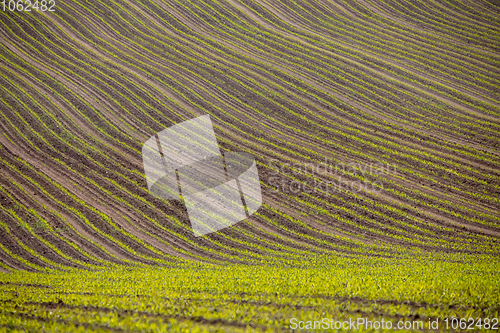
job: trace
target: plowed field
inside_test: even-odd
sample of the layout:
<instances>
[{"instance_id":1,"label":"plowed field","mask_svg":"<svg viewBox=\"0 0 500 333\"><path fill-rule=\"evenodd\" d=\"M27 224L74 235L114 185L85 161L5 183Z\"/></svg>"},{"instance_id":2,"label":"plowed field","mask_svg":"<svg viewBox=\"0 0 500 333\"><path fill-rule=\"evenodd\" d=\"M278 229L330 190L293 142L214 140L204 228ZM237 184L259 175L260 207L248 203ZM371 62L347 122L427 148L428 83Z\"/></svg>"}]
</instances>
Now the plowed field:
<instances>
[{"instance_id":1,"label":"plowed field","mask_svg":"<svg viewBox=\"0 0 500 333\"><path fill-rule=\"evenodd\" d=\"M439 320L439 330L446 329L445 318L482 318L482 324L474 329L486 331L485 318L499 318L500 305L500 6L493 0L431 0L427 1L361 0L222 0L185 0L89 1L43 1L46 11L25 8L28 1L6 2L0 17L0 317L0 331L217 331L286 331L296 322L365 318L425 322L424 331L433 330L428 321ZM239 151L251 154L257 161L263 204L254 215L226 229L199 237L194 236L185 206L180 201L159 199L148 193L141 151L144 142L165 128L208 113L222 152Z\"/></svg>"}]
</instances>

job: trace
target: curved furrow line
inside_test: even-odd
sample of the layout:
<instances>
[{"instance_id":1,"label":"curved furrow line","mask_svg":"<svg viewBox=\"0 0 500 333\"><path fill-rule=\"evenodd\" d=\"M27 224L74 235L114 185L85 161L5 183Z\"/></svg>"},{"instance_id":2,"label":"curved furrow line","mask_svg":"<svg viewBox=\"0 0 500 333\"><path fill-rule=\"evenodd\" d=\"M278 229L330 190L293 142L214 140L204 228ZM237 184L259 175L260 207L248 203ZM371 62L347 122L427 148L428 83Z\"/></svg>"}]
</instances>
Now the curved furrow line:
<instances>
[{"instance_id":1,"label":"curved furrow line","mask_svg":"<svg viewBox=\"0 0 500 333\"><path fill-rule=\"evenodd\" d=\"M453 59L459 58L460 61L470 66L477 71L479 67L488 70L496 70L495 61L496 53L477 48L476 46L458 39L451 39L446 36L436 34L436 31L430 32L425 30L395 16L390 15L381 10L367 1L361 0L354 2L328 2L333 8L340 9L342 15L351 16L359 20L359 25L370 24L374 26L387 26L389 32L397 31L405 34L401 37L407 36L411 36L411 40L422 41L424 47L428 47L438 53L441 48L443 51L443 55ZM433 54L435 57L440 55Z\"/></svg>"},{"instance_id":2,"label":"curved furrow line","mask_svg":"<svg viewBox=\"0 0 500 333\"><path fill-rule=\"evenodd\" d=\"M458 22L454 25L452 21L450 25L439 19L434 19L421 9L414 4L406 1L401 3L388 1L379 1L378 6L397 17L402 17L406 21L412 22L414 25L421 26L430 31L436 31L439 33L454 39L460 40L465 37L468 40L473 40L475 44L488 49L493 53L498 47L498 43L493 43L484 33L481 35L464 29Z\"/></svg>"},{"instance_id":3,"label":"curved furrow line","mask_svg":"<svg viewBox=\"0 0 500 333\"><path fill-rule=\"evenodd\" d=\"M475 26L479 24L483 26L483 28L492 29L498 29L498 26L496 26L490 21L485 18L484 14L473 13L473 9L469 7L464 12L464 9L452 4L448 1L439 1L431 0L432 6L435 7L438 13L447 13L446 17L460 17L460 21L469 21L471 25Z\"/></svg>"},{"instance_id":4,"label":"curved furrow line","mask_svg":"<svg viewBox=\"0 0 500 333\"><path fill-rule=\"evenodd\" d=\"M121 259L127 261L134 260L138 260L139 258L133 255L129 256L124 246L105 233L101 233L98 228L87 219L84 214L69 205L69 200L65 198L59 199L49 193L47 189L51 190L49 186L42 186L34 181L31 177L21 174L21 171L12 164L6 164L7 162L2 160L3 165L13 170L11 176L19 182L27 182L34 186L34 189L41 193L41 198L37 199L42 201L45 196L49 201L45 202L46 205L50 205L56 207L58 212L64 207L68 211L64 214L70 217L68 221L71 225L73 230L84 231L80 233L93 243L92 244L96 245L113 257L117 257L113 254L118 252ZM74 215L78 216L84 223L80 224L79 220ZM106 228L107 224L100 224L100 226ZM27 170L24 167L22 173L26 173ZM112 247L118 244L117 248ZM55 191L51 191L51 193L55 193Z\"/></svg>"},{"instance_id":5,"label":"curved furrow line","mask_svg":"<svg viewBox=\"0 0 500 333\"><path fill-rule=\"evenodd\" d=\"M379 196L380 195L377 195L377 199L380 199ZM352 201L352 199L348 200L351 201ZM356 199L358 200L361 198ZM362 197L361 199L363 199ZM390 200L389 202L391 202ZM408 208L410 208L409 206ZM417 211L416 209L415 211ZM345 203L345 202L344 201L344 203ZM412 207L412 209L413 209L413 208ZM473 228L474 228L474 227L473 226Z\"/></svg>"},{"instance_id":6,"label":"curved furrow line","mask_svg":"<svg viewBox=\"0 0 500 333\"><path fill-rule=\"evenodd\" d=\"M413 225L426 225L427 223L422 220L416 219L409 216L404 212L399 210L396 206L393 207L387 206L386 207L387 203L391 204L391 200L390 202L377 204L376 206L385 208L385 212L384 210L383 213L376 211L372 211L368 208L368 209L362 205L357 204L354 202L359 201L359 198L351 198L348 201L344 200L340 201L340 205L333 205L332 199L335 198L335 201L341 198L339 197L330 195L329 202L317 198L318 194L317 192L314 192L315 196L307 195L310 204L311 203L318 202L322 206L330 206L329 211L345 211L350 214L361 211L362 212L369 215L374 213L378 216L384 219L384 224L389 224L394 223L390 221L396 222L396 224L400 224L404 225L404 220L410 221ZM489 234L495 235L495 231L490 231L486 229L477 228L471 225L471 230L475 230ZM393 215L397 220L397 221L384 214L392 212L397 212L399 214ZM358 215L355 217L361 221L366 217ZM373 205L374 201L370 203L369 201L365 201L368 207ZM418 210L414 210L413 214L422 216ZM293 181L300 182L301 180L292 176ZM350 206L355 209L347 211L345 207L349 207ZM378 193L376 199L380 202L381 197ZM302 203L307 203L306 201L302 201ZM312 207L313 209L317 209L317 207ZM403 209L408 212L407 208ZM428 226L434 227L432 224ZM439 232L442 233L443 229ZM358 200L352 200L354 199L358 199ZM439 226L439 223L436 225Z\"/></svg>"},{"instance_id":7,"label":"curved furrow line","mask_svg":"<svg viewBox=\"0 0 500 333\"><path fill-rule=\"evenodd\" d=\"M429 80L434 80L469 94L471 93L476 96L474 97L498 106L498 96L496 87L499 83L494 84L481 80L480 73L476 72L476 75L472 76L466 72L463 66L456 66L451 69L441 65L443 62L449 66L453 63L450 57L436 61L429 62L432 54L429 49L424 53L418 50L418 45L397 44L393 47L387 43L388 38L382 34L383 38L381 42L377 42L381 32L373 33L366 37L360 36L356 29L356 34L349 36L356 26L342 28L342 22L330 22L333 20L329 16L325 16L325 20L318 21L318 14L323 12L310 6L306 9L300 5L297 9L287 7L279 11L285 12L289 18L287 22L297 22L291 26L297 25L307 27L307 31L313 31L327 40L331 39L332 30L337 32L342 29L342 35L346 35L346 40L352 40L351 44L364 42L357 48L362 48L363 52L370 52L379 58L394 65L403 65L405 69L414 74L417 73L421 76ZM310 13L313 9L317 13ZM465 80L469 85L464 84ZM376 43L380 47L375 47ZM417 52L421 56L416 56ZM424 58L426 63L422 62ZM442 68L445 70L438 70ZM410 66L411 70L407 67Z\"/></svg>"},{"instance_id":8,"label":"curved furrow line","mask_svg":"<svg viewBox=\"0 0 500 333\"><path fill-rule=\"evenodd\" d=\"M405 240L400 244L406 246L410 245L417 246L423 245L430 246L438 244L442 246L446 244L445 240L440 239L425 237L426 232L421 232L424 230L410 224L406 224L400 220L397 222L381 213L376 214L382 219L382 222L377 222L371 218L367 219L361 214L354 213L354 210L346 210L341 206L336 206L331 200L326 205L327 212L322 213L328 217L328 223L337 222L344 223L339 230L351 230L353 235L362 235L368 233L369 239L378 241L384 244L394 243L395 239L403 238ZM285 209L283 213L293 216L296 220L300 217L302 222L308 225L321 230L323 232L332 233L332 231L323 227L321 222L326 223L319 218L315 218L317 222L313 221L309 218L293 213L294 209ZM345 211L348 217L330 213L331 210L336 211ZM304 205L306 201L295 198L300 203ZM314 204L309 208L318 209Z\"/></svg>"},{"instance_id":9,"label":"curved furrow line","mask_svg":"<svg viewBox=\"0 0 500 333\"><path fill-rule=\"evenodd\" d=\"M327 17L328 23L322 24L322 21L317 21L318 17L311 13L304 7L297 5L297 9L290 7L280 8L286 5L279 4L272 7L280 13L287 13L282 19L292 27L301 28L306 28L300 30L309 32L328 40L332 40L332 30L339 35L342 30L342 36L347 39L342 43L355 43L357 52L361 52L365 54L369 53L375 56L379 59L394 66L404 66L402 68L412 74L417 74L425 79L439 82L451 87L459 88L463 93L472 93L474 97L498 106L498 101L491 100L491 98L498 98L498 96L493 97L496 90L494 86L484 87L475 84L476 77L469 77L469 86L465 86L462 81L454 76L461 69L453 69L453 75L438 70L440 62L435 62L436 66L430 67L419 61L422 57L414 57L414 49L409 48L405 52L405 45L398 46L394 48L387 44L387 38L383 39L384 43L379 43L379 47L374 46L377 41L377 34L365 38L357 34L353 36L349 36L354 29L348 27L343 29L341 23L330 23L331 18ZM470 90L472 86L484 90L481 92L475 88L475 91ZM485 97L484 93L490 94L490 98ZM451 64L450 59L446 59L446 63ZM427 60L431 57L427 54ZM272 10L270 4L268 9ZM478 83L482 86L482 81Z\"/></svg>"},{"instance_id":10,"label":"curved furrow line","mask_svg":"<svg viewBox=\"0 0 500 333\"><path fill-rule=\"evenodd\" d=\"M386 13L379 3L373 3L367 0L359 0L359 2L352 2L346 3L346 6L357 8L357 12L361 12L366 15L374 13L378 16L382 17L384 21L388 21L400 27L404 27L405 31L408 29L413 32L429 36L431 44L438 43L442 40L457 45L456 52L464 57L471 57L471 62L478 63L491 66L499 61L497 53L474 43L474 40L463 40L443 33L434 29L429 29L420 24L410 22L399 15L393 15L389 9Z\"/></svg>"},{"instance_id":11,"label":"curved furrow line","mask_svg":"<svg viewBox=\"0 0 500 333\"><path fill-rule=\"evenodd\" d=\"M56 254L63 258L63 262L68 260L79 267L95 269L107 264L107 262L83 250L75 243L60 235L64 232L62 228L53 228L47 219L43 218L36 210L29 208L37 205L36 203L23 188L23 186L9 179L10 182L17 187L17 189L5 188L0 184L0 189L5 197L2 203L2 208L17 220L17 225L11 224L10 228L15 228L15 235L23 234L25 230L30 233L23 238L34 237L50 249L43 249L43 255L48 250L52 255ZM16 192L16 198L9 193ZM31 206L25 206L24 202L28 202ZM30 240L30 246L34 245ZM17 196L22 195L23 197Z\"/></svg>"},{"instance_id":12,"label":"curved furrow line","mask_svg":"<svg viewBox=\"0 0 500 333\"><path fill-rule=\"evenodd\" d=\"M31 184L23 178L19 178L18 182L22 183L25 188L36 195L36 200L44 209L49 211L50 215L47 219L54 221L54 226L63 228L63 233L67 239L77 244L88 252L93 254L96 258L102 258L108 262L112 262L121 263L126 262L131 263L130 258L117 251L104 242L100 244L94 241L95 237L88 232L87 229L77 224L68 222L74 220L74 212L61 210L61 207L58 203L43 195L44 190L36 184ZM25 205L29 205L30 201L23 202ZM2 147L2 149L6 149L6 147Z\"/></svg>"},{"instance_id":13,"label":"curved furrow line","mask_svg":"<svg viewBox=\"0 0 500 333\"><path fill-rule=\"evenodd\" d=\"M423 16L428 18L439 22L441 20L445 21L447 25L452 24L456 27L460 26L460 29L466 28L469 30L473 30L475 33L480 34L490 39L500 39L500 31L497 26L486 26L478 25L477 22L470 22L465 16L459 17L456 15L449 15L439 6L435 6L433 2L425 3L419 0L413 3L415 9L421 11Z\"/></svg>"},{"instance_id":14,"label":"curved furrow line","mask_svg":"<svg viewBox=\"0 0 500 333\"><path fill-rule=\"evenodd\" d=\"M106 196L99 196L98 194L97 198L101 197L102 199L97 199L100 200L102 203L102 200L104 200L104 198L110 198ZM104 211L108 211L105 213L112 215L114 214L110 214L110 211L105 210L107 209L100 208L101 212ZM52 167L49 168L49 170L58 169L56 165L55 169L53 165ZM60 169L57 174L62 175L64 175L63 174ZM93 193L92 195L86 197L93 197L98 193ZM193 251L193 249L191 247L189 250ZM122 206L124 203L125 202L121 202ZM66 188L70 187L71 186L66 186ZM111 195L111 193L107 193L110 195ZM146 238L148 237L144 237L142 238ZM70 177L69 177L70 179L72 178ZM88 199L87 202L89 202ZM92 200L89 201L92 202ZM128 206L131 207L133 206ZM116 216L115 217L116 219ZM123 225L122 226L123 228Z\"/></svg>"},{"instance_id":15,"label":"curved furrow line","mask_svg":"<svg viewBox=\"0 0 500 333\"><path fill-rule=\"evenodd\" d=\"M30 62L43 72L47 72L50 73L62 81L68 86L78 91L76 87L74 76L81 79L84 79L76 73L71 77L62 73L66 69L70 73L74 73L71 69L59 65L47 64L47 56L42 56L37 59L43 59L45 60L39 60L41 67L37 66L37 62ZM91 93L84 91L81 92L80 96L87 96L87 103L96 103L100 105L110 104L102 101L113 101L114 99L107 96L103 92L98 90L98 93ZM119 124L123 122L116 115L119 109L123 109L121 105L117 106L111 106L116 112L106 112L112 116L105 120L113 128L117 129L123 127ZM132 139L135 146L139 146L140 141ZM93 99L89 96L103 96L96 100ZM105 106L106 107L101 109L109 110L109 107ZM36 51L36 49L32 49L31 52ZM94 90L90 89L88 91L92 92ZM143 128L148 128L144 124ZM27 60L29 59L25 58L23 59Z\"/></svg>"},{"instance_id":16,"label":"curved furrow line","mask_svg":"<svg viewBox=\"0 0 500 333\"><path fill-rule=\"evenodd\" d=\"M63 205L66 204L57 199L47 192L45 188L41 191L45 194L48 195L58 202L58 203ZM110 222L109 217L99 212L98 212L93 208L90 209L92 210L99 215L109 222ZM66 193L66 196L70 195L69 194L66 189L62 188L61 185L57 184L54 185L56 185ZM104 227L104 228L109 230L108 222L100 225L102 226L100 227ZM109 236L108 234L104 233L103 235L108 238L108 239L113 240L113 237ZM90 225L94 230L99 231L94 225L90 224ZM81 217L88 221L87 219L83 217L84 216L80 214L79 215L77 211L75 212ZM84 202L82 201L77 199L81 205ZM115 225L114 230L118 230ZM124 238L121 239L124 240L127 242L128 241ZM19 172L19 169L14 169L18 172ZM59 179L60 182L63 179ZM125 247L128 247L128 245L125 245ZM66 183L66 187L68 186ZM85 207L89 207L88 205ZM12 165L9 166L13 167Z\"/></svg>"},{"instance_id":17,"label":"curved furrow line","mask_svg":"<svg viewBox=\"0 0 500 333\"><path fill-rule=\"evenodd\" d=\"M445 86L433 81L422 81L423 78L417 75L412 75L408 76L409 72L398 66L394 66L389 71L390 74L386 74L389 64L380 62L377 64L372 61L368 63L366 57L362 58L358 57L353 63L387 78L397 78L397 82L416 88L424 87L425 89L432 88L432 90L436 91L450 98L453 95L448 92L443 92L442 90ZM304 37L299 34L299 37L295 37L295 39L299 38L302 42L319 50L325 51L324 49L316 47L309 42L303 41ZM250 8L255 12L257 16L261 16L261 12L254 8ZM335 57L342 57L337 53L329 52L329 55ZM281 35L288 36L286 31L280 30ZM407 79L401 79L405 77L409 77L411 81L409 83ZM268 26L272 31L273 25L272 23ZM270 20L267 16L261 20ZM455 95L460 93L454 90ZM376 72L373 67L378 67ZM478 100L474 100L479 103L482 102ZM350 56L355 55L351 52ZM294 35L288 35L290 38ZM369 67L365 64L370 64L370 67ZM349 53L349 49L345 50ZM347 61L347 58L342 58ZM440 90L434 87L439 87ZM260 6L259 9L263 9ZM469 111L473 111L470 108ZM429 94L428 90L426 93ZM281 14L276 14L282 16ZM489 106L490 108L494 106Z\"/></svg>"},{"instance_id":18,"label":"curved furrow line","mask_svg":"<svg viewBox=\"0 0 500 333\"><path fill-rule=\"evenodd\" d=\"M479 1L471 2L467 2L456 0L451 1L443 1L454 10L458 11L464 15L479 21L483 21L489 24L500 23L500 15L495 16L493 11L489 10L485 10L485 8L481 7ZM498 11L497 14L500 14Z\"/></svg>"},{"instance_id":19,"label":"curved furrow line","mask_svg":"<svg viewBox=\"0 0 500 333\"><path fill-rule=\"evenodd\" d=\"M86 100L78 95L71 95L66 93L67 96L71 96L71 101L65 100L72 107L68 108L70 114L77 114L83 118L81 121L86 121L88 125L94 128L102 135L107 137L109 141L122 144L118 147L124 146L128 151L126 156L122 150L119 154L120 154L127 158L130 158L130 152L137 152L137 150L133 148L128 144L115 138L121 135L119 130L109 122L106 121L106 127L101 128L100 120L99 113L92 105L93 100ZM62 79L62 76L58 76L57 72L52 72L51 70L56 68L47 69L41 65L38 65L36 60L29 63L35 65L34 69L40 69L40 73L46 72L45 75L48 75ZM18 53L14 51L14 54L18 54L20 57L27 56L26 53ZM82 113L89 110L93 110L95 112L91 114ZM63 81L71 87L74 85L69 81ZM54 81L57 87L65 90L65 88L58 84ZM113 150L113 147L106 147L109 149ZM124 139L129 140L128 135ZM138 142L134 142L138 147ZM118 152L116 148L113 151ZM86 93L81 95L86 96ZM74 118L70 117L68 118L72 119Z\"/></svg>"},{"instance_id":20,"label":"curved furrow line","mask_svg":"<svg viewBox=\"0 0 500 333\"><path fill-rule=\"evenodd\" d=\"M444 71L449 70L448 74L459 74L474 80L478 79L475 84L482 84L483 80L493 86L499 83L497 78L492 74L497 68L483 63L477 63L476 56L471 60L471 53L475 56L472 49L461 46L457 49L458 45L446 44L441 41L432 40L424 37L423 33L417 33L406 27L378 17L375 12L364 13L356 11L356 8L345 7L338 3L326 3L310 0L307 4L323 18L320 22L332 28L339 29L338 25L350 25L351 31L356 28L356 36L362 33L371 39L380 40L381 45L394 45L399 50L405 51L407 55L412 55L424 64L436 69L440 68ZM397 56L398 52L391 52L392 55ZM474 76L471 75L470 71L474 71Z\"/></svg>"},{"instance_id":21,"label":"curved furrow line","mask_svg":"<svg viewBox=\"0 0 500 333\"><path fill-rule=\"evenodd\" d=\"M53 13L0 15L0 57L1 163L0 200L2 269L20 268L34 270L112 267L116 265L172 265L189 262L290 265L302 260L327 260L330 256L363 257L403 257L425 252L493 254L498 247L500 217L497 210L500 188L499 155L500 131L496 88L498 84L495 25L482 21L474 32L471 18L458 28L456 18L443 25L435 14L440 10L448 17L458 9L446 3L414 3L404 9L392 2L353 4L350 0L334 4L311 0L283 1L163 1L141 0L131 4L122 0L86 2L78 0L63 4ZM162 129L203 114L210 115L222 151L245 151L256 157L264 203L256 214L230 228L199 237L193 236L185 207L179 202L156 199L147 190L141 156L142 142ZM363 182L372 189L344 189L332 192L289 192L271 182L273 177L302 186L316 182ZM394 163L394 173L364 172L361 164L340 175L340 164L353 161L364 163ZM477 36L479 40L450 57L450 64L442 64L445 53L437 54L441 44L449 54L462 43L456 36L463 28L465 39ZM411 24L435 25L438 30L429 34L412 28L389 31L408 15L415 15ZM309 163L325 166L335 162L335 174L311 174L296 167ZM432 44L432 37L444 34L454 41L434 43L427 54L412 48ZM277 173L271 162L290 165ZM366 12L370 5L389 16ZM470 68L465 67L467 51L473 59ZM327 31L345 23L330 37ZM483 36L487 31L495 34L489 41ZM432 73L419 73L438 64ZM351 33L366 20L370 24Z\"/></svg>"}]
</instances>

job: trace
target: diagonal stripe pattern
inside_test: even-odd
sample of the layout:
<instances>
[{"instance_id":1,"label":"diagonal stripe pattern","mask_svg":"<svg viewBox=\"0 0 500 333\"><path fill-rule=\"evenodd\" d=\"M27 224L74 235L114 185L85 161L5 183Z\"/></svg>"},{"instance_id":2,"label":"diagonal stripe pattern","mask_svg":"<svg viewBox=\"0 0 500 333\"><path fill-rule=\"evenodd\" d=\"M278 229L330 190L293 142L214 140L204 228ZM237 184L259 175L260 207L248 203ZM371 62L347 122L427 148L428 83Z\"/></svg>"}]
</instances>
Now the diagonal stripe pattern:
<instances>
[{"instance_id":1,"label":"diagonal stripe pattern","mask_svg":"<svg viewBox=\"0 0 500 333\"><path fill-rule=\"evenodd\" d=\"M144 145L142 151L145 175L150 193L158 198L170 200L184 200L194 234L200 236L225 228L238 222L255 213L262 203L260 184L255 160L250 154L229 152L221 154L209 115L205 115L170 127L158 133L158 139L154 135Z\"/></svg>"}]
</instances>

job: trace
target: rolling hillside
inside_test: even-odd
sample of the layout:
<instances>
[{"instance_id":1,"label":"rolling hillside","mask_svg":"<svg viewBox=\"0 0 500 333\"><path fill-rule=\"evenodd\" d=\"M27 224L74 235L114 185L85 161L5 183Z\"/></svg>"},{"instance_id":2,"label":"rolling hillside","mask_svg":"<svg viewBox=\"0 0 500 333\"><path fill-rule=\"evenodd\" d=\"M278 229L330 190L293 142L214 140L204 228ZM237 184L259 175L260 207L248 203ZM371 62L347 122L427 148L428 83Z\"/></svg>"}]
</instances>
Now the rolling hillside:
<instances>
[{"instance_id":1,"label":"rolling hillside","mask_svg":"<svg viewBox=\"0 0 500 333\"><path fill-rule=\"evenodd\" d=\"M428 1L358 0L265 0L181 0L93 1L56 1L53 11L0 11L0 271L10 273L1 278L5 301L23 282L14 278L19 271L91 275L113 270L128 274L128 269L140 268L163 274L162 267L189 267L216 275L221 266L247 273L250 266L269 274L276 268L279 281L286 282L285 267L318 267L318 280L325 274L321 267L341 262L358 263L363 267L397 264L428 256L443 264L435 272L448 273L456 262L470 263L479 272L486 272L486 262L497 268L500 249L500 8L495 1L433 0ZM141 153L145 141L167 127L206 114L210 115L221 150L247 152L256 158L264 204L254 215L229 228L200 237L194 235L183 203L158 199L148 192ZM498 269L491 268L497 278L476 286L478 295L490 289L497 292L486 301L453 300L464 314L498 314ZM338 295L332 308L358 306L373 314L372 295ZM245 329L245 321L237 318L230 322L204 319L197 324ZM400 315L426 308L425 303L403 303L404 296L395 311ZM4 312L3 328L8 317L17 328L22 316ZM262 307L280 303L274 299L251 299ZM35 279L25 285L26 293L39 292ZM458 268L455 282L464 280L469 268ZM193 321L193 314L174 314L174 318ZM180 268L179 281L191 277ZM261 323L253 326L265 330L273 325ZM425 271L425 262L418 259L418 270ZM129 294L122 285L115 294ZM487 278L478 273L474 282ZM100 329L83 325L80 329Z\"/></svg>"}]
</instances>

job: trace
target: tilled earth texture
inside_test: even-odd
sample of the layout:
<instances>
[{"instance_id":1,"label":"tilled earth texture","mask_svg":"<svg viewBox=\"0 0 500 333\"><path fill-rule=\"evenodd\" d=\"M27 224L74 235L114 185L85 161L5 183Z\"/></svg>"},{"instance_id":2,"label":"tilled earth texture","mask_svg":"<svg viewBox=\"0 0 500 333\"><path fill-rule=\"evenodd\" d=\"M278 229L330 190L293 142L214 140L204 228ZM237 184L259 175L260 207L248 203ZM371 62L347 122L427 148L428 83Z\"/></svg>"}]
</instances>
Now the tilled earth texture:
<instances>
[{"instance_id":1,"label":"tilled earth texture","mask_svg":"<svg viewBox=\"0 0 500 333\"><path fill-rule=\"evenodd\" d=\"M292 0L190 0L36 1L3 1L0 8L0 332L138 332L347 331L491 331L499 329L500 279L500 5L494 0ZM208 114L221 152L244 152L255 159L263 202L256 212L232 226L196 237L184 200L163 200L149 193L142 153L144 143L168 127Z\"/></svg>"}]
</instances>

